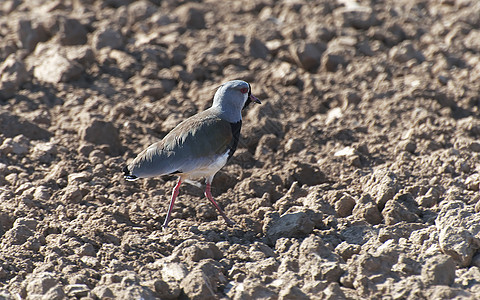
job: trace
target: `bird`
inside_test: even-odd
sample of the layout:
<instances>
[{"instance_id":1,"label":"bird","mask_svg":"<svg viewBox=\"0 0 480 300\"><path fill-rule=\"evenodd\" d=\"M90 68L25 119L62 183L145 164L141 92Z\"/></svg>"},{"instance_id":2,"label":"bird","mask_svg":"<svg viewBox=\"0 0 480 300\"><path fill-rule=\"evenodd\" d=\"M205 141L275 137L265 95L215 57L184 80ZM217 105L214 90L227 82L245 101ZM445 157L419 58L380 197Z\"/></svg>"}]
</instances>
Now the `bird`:
<instances>
[{"instance_id":1,"label":"bird","mask_svg":"<svg viewBox=\"0 0 480 300\"><path fill-rule=\"evenodd\" d=\"M161 140L152 144L137 155L135 159L123 168L124 178L129 181L134 181L138 179L166 175L178 175L178 180L172 192L166 217L162 226L167 229L171 216L172 210L182 182L194 179L205 178L206 185L204 194L224 219L228 226L232 226L236 224L229 219L213 198L211 192L211 184L215 175L227 162L233 155L238 145L242 123L242 110L248 107L250 103L262 104L259 99L252 95L251 86L248 82L241 80L232 80L221 85L215 93L212 106L205 110L184 120L174 128Z\"/></svg>"}]
</instances>

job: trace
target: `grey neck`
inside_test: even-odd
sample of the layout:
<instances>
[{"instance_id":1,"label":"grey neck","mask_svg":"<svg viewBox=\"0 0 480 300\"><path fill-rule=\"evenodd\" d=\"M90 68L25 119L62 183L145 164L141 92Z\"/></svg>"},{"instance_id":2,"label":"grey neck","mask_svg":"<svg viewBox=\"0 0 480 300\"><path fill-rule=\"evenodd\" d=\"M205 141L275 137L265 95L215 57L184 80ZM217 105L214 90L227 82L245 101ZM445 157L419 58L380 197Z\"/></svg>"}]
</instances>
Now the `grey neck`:
<instances>
[{"instance_id":1,"label":"grey neck","mask_svg":"<svg viewBox=\"0 0 480 300\"><path fill-rule=\"evenodd\" d=\"M213 106L209 109L216 111L214 112L222 119L227 121L231 123L236 123L242 120L242 116L240 110L239 112L235 112L230 109L231 110L224 110L222 107L218 106Z\"/></svg>"},{"instance_id":2,"label":"grey neck","mask_svg":"<svg viewBox=\"0 0 480 300\"><path fill-rule=\"evenodd\" d=\"M216 111L219 117L231 123L236 123L242 120L241 112L245 102L248 95L244 95L245 99L239 98L239 95L232 91L220 89L216 92L211 109Z\"/></svg>"}]
</instances>

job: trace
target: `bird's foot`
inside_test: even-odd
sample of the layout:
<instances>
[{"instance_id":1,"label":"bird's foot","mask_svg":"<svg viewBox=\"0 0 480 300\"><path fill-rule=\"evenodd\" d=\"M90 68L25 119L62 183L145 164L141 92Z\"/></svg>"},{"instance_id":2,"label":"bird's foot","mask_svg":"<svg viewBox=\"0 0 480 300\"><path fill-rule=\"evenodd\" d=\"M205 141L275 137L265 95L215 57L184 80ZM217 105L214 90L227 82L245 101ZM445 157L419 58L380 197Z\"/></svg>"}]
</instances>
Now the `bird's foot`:
<instances>
[{"instance_id":1,"label":"bird's foot","mask_svg":"<svg viewBox=\"0 0 480 300\"><path fill-rule=\"evenodd\" d=\"M161 226L163 231L166 231L164 230L168 229L168 222L166 221L161 225L163 226Z\"/></svg>"},{"instance_id":2,"label":"bird's foot","mask_svg":"<svg viewBox=\"0 0 480 300\"><path fill-rule=\"evenodd\" d=\"M227 217L225 219L227 226L232 227L233 227L237 224L231 220Z\"/></svg>"}]
</instances>

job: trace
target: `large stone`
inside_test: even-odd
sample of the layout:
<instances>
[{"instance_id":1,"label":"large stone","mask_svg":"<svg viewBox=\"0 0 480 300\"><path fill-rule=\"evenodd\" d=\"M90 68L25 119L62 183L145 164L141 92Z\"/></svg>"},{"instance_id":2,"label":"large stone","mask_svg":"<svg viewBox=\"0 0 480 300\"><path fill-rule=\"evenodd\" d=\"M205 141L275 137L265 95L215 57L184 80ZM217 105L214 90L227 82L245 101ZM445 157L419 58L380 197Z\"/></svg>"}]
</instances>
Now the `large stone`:
<instances>
[{"instance_id":1,"label":"large stone","mask_svg":"<svg viewBox=\"0 0 480 300\"><path fill-rule=\"evenodd\" d=\"M302 185L305 184L309 186L314 186L326 182L327 178L325 174L315 165L296 161L290 163L289 171L292 177Z\"/></svg>"},{"instance_id":2,"label":"large stone","mask_svg":"<svg viewBox=\"0 0 480 300\"><path fill-rule=\"evenodd\" d=\"M31 158L36 161L38 161L42 163L50 163L55 157L58 153L58 149L56 144L51 142L37 142L39 143L35 143L33 148L31 151Z\"/></svg>"},{"instance_id":3,"label":"large stone","mask_svg":"<svg viewBox=\"0 0 480 300\"><path fill-rule=\"evenodd\" d=\"M100 286L96 286L91 292L92 295L97 297L99 299L114 298L114 295L111 289L107 286L102 285Z\"/></svg>"},{"instance_id":4,"label":"large stone","mask_svg":"<svg viewBox=\"0 0 480 300\"><path fill-rule=\"evenodd\" d=\"M20 245L26 242L28 238L34 235L34 233L28 226L24 225L14 225L11 229L7 231L3 237L3 239L2 243L5 243L5 245Z\"/></svg>"},{"instance_id":5,"label":"large stone","mask_svg":"<svg viewBox=\"0 0 480 300\"><path fill-rule=\"evenodd\" d=\"M339 258L337 254L328 249L320 237L311 235L305 239L300 246L299 251L299 264L300 268L299 273L304 277L311 280L325 280L331 282L338 282L340 277L344 272L339 263Z\"/></svg>"},{"instance_id":6,"label":"large stone","mask_svg":"<svg viewBox=\"0 0 480 300\"><path fill-rule=\"evenodd\" d=\"M391 171L387 169L376 169L373 173L367 182L363 186L363 192L370 194L380 210L384 210L383 209L387 201L393 198L399 188L398 184L398 180L396 174Z\"/></svg>"},{"instance_id":7,"label":"large stone","mask_svg":"<svg viewBox=\"0 0 480 300\"><path fill-rule=\"evenodd\" d=\"M92 64L95 60L94 52L93 51L89 45L83 45L81 46L75 46L65 47L65 52L66 56L70 61L74 61L78 63L84 67L86 67Z\"/></svg>"},{"instance_id":8,"label":"large stone","mask_svg":"<svg viewBox=\"0 0 480 300\"><path fill-rule=\"evenodd\" d=\"M416 202L417 202L419 206L427 208L434 206L439 200L440 196L442 192L438 188L432 187L430 187L428 191L423 195L420 196L416 198Z\"/></svg>"},{"instance_id":9,"label":"large stone","mask_svg":"<svg viewBox=\"0 0 480 300\"><path fill-rule=\"evenodd\" d=\"M165 89L161 81L156 80L152 80L138 76L134 76L129 80L131 81L138 97L151 97L157 99L162 98L165 94Z\"/></svg>"},{"instance_id":10,"label":"large stone","mask_svg":"<svg viewBox=\"0 0 480 300\"><path fill-rule=\"evenodd\" d=\"M480 240L472 235L469 231L463 228L459 227L452 226L448 226L441 229L439 236L439 242L442 252L449 255L459 263L463 267L469 266L475 253L480 247Z\"/></svg>"},{"instance_id":11,"label":"large stone","mask_svg":"<svg viewBox=\"0 0 480 300\"><path fill-rule=\"evenodd\" d=\"M475 294L471 293L463 288L456 288L443 285L432 286L428 289L424 290L424 295L428 295L428 299L478 299L478 292Z\"/></svg>"},{"instance_id":12,"label":"large stone","mask_svg":"<svg viewBox=\"0 0 480 300\"><path fill-rule=\"evenodd\" d=\"M34 231L36 230L38 223L38 221L34 219L26 218L19 218L17 219L16 219L13 225L13 227L21 226L25 226L31 230Z\"/></svg>"},{"instance_id":13,"label":"large stone","mask_svg":"<svg viewBox=\"0 0 480 300\"><path fill-rule=\"evenodd\" d=\"M304 236L312 232L314 228L314 223L311 219L307 212L303 211L299 211L291 213L286 213L277 219L273 221L271 225L266 230L266 235L269 240L273 243L280 237L299 237Z\"/></svg>"},{"instance_id":14,"label":"large stone","mask_svg":"<svg viewBox=\"0 0 480 300\"><path fill-rule=\"evenodd\" d=\"M24 135L19 135L14 138L5 138L0 146L0 153L2 153L5 155L12 153L21 156L28 152L29 148L29 140L25 139Z\"/></svg>"},{"instance_id":15,"label":"large stone","mask_svg":"<svg viewBox=\"0 0 480 300\"><path fill-rule=\"evenodd\" d=\"M424 229L428 227L422 223L409 223L402 221L404 222L397 223L393 225L382 226L378 233L378 241L384 242L390 239L398 240L402 238L408 239L412 233Z\"/></svg>"},{"instance_id":16,"label":"large stone","mask_svg":"<svg viewBox=\"0 0 480 300\"><path fill-rule=\"evenodd\" d=\"M36 187L33 197L35 200L44 201L50 199L51 195L49 192L47 187L43 186L40 186Z\"/></svg>"},{"instance_id":17,"label":"large stone","mask_svg":"<svg viewBox=\"0 0 480 300\"><path fill-rule=\"evenodd\" d=\"M364 194L357 202L352 212L356 219L365 220L369 223L373 225L379 224L383 220L382 215L379 210L377 206L373 201L369 194Z\"/></svg>"},{"instance_id":18,"label":"large stone","mask_svg":"<svg viewBox=\"0 0 480 300\"><path fill-rule=\"evenodd\" d=\"M346 217L352 214L352 211L356 204L356 203L355 199L351 196L345 193L345 194L338 199L335 203L335 209L337 213L340 217Z\"/></svg>"},{"instance_id":19,"label":"large stone","mask_svg":"<svg viewBox=\"0 0 480 300\"><path fill-rule=\"evenodd\" d=\"M121 289L115 294L115 298L123 300L136 299L151 300L155 300L156 298L152 290L146 287L134 284L134 285L125 287Z\"/></svg>"},{"instance_id":20,"label":"large stone","mask_svg":"<svg viewBox=\"0 0 480 300\"><path fill-rule=\"evenodd\" d=\"M143 0L141 1L135 1L131 3L128 7L128 17L132 24L139 21L144 21L158 11L158 7L154 5L151 1L147 1Z\"/></svg>"},{"instance_id":21,"label":"large stone","mask_svg":"<svg viewBox=\"0 0 480 300\"><path fill-rule=\"evenodd\" d=\"M419 276L410 276L394 283L393 288L391 294L393 294L396 299L421 299L425 298L423 291L424 291L424 285Z\"/></svg>"},{"instance_id":22,"label":"large stone","mask_svg":"<svg viewBox=\"0 0 480 300\"><path fill-rule=\"evenodd\" d=\"M288 285L281 290L278 296L279 296L278 300L306 300L310 299L301 289L296 286Z\"/></svg>"},{"instance_id":23,"label":"large stone","mask_svg":"<svg viewBox=\"0 0 480 300\"><path fill-rule=\"evenodd\" d=\"M214 243L204 242L198 242L193 245L186 247L182 249L182 255L186 261L191 261L198 262L204 259L208 259L209 258L218 260L223 257L222 253Z\"/></svg>"},{"instance_id":24,"label":"large stone","mask_svg":"<svg viewBox=\"0 0 480 300\"><path fill-rule=\"evenodd\" d=\"M371 8L369 7L356 5L349 5L335 9L333 13L335 22L337 22L339 27L352 27L358 29L366 30L372 26L376 23L376 18Z\"/></svg>"},{"instance_id":25,"label":"large stone","mask_svg":"<svg viewBox=\"0 0 480 300\"><path fill-rule=\"evenodd\" d=\"M121 145L119 137L117 128L110 122L105 121L97 119L94 119L80 127L79 132L80 138L85 141L98 145L106 144L110 146L110 151L113 153L119 153L121 149Z\"/></svg>"},{"instance_id":26,"label":"large stone","mask_svg":"<svg viewBox=\"0 0 480 300\"><path fill-rule=\"evenodd\" d=\"M212 260L205 260L196 266L182 281L180 285L186 295L190 299L214 299L218 297L216 294L219 283L227 282L220 268L218 263Z\"/></svg>"},{"instance_id":27,"label":"large stone","mask_svg":"<svg viewBox=\"0 0 480 300\"><path fill-rule=\"evenodd\" d=\"M469 32L465 39L464 43L466 47L467 48L475 52L479 53L480 51L480 30L476 29L471 29L473 30L469 30Z\"/></svg>"},{"instance_id":28,"label":"large stone","mask_svg":"<svg viewBox=\"0 0 480 300\"><path fill-rule=\"evenodd\" d=\"M127 72L135 69L136 61L136 59L132 56L123 51L115 49L108 51L108 53L109 57L116 61L116 63L120 70Z\"/></svg>"},{"instance_id":29,"label":"large stone","mask_svg":"<svg viewBox=\"0 0 480 300\"><path fill-rule=\"evenodd\" d=\"M42 59L34 69L33 73L36 78L41 81L51 83L67 82L76 79L81 75L83 71L83 67L79 64L66 58L66 57L59 53L56 53L51 56L43 57Z\"/></svg>"},{"instance_id":30,"label":"large stone","mask_svg":"<svg viewBox=\"0 0 480 300\"><path fill-rule=\"evenodd\" d=\"M290 138L285 144L284 149L286 154L291 154L299 152L304 149L305 149L305 145L302 139L300 138Z\"/></svg>"},{"instance_id":31,"label":"large stone","mask_svg":"<svg viewBox=\"0 0 480 300\"><path fill-rule=\"evenodd\" d=\"M449 285L453 284L456 276L455 273L456 267L454 262L452 258L446 255L437 255L430 258L425 262L421 272L422 280L426 285Z\"/></svg>"},{"instance_id":32,"label":"large stone","mask_svg":"<svg viewBox=\"0 0 480 300\"><path fill-rule=\"evenodd\" d=\"M271 288L267 286L262 282L256 278L248 278L242 282L235 282L231 290L227 294L227 296L234 300L249 299L276 299L278 296L278 292Z\"/></svg>"},{"instance_id":33,"label":"large stone","mask_svg":"<svg viewBox=\"0 0 480 300\"><path fill-rule=\"evenodd\" d=\"M84 189L83 189L76 185L69 185L64 189L64 193L61 198L61 202L64 203L78 203L82 200L85 195Z\"/></svg>"},{"instance_id":34,"label":"large stone","mask_svg":"<svg viewBox=\"0 0 480 300\"><path fill-rule=\"evenodd\" d=\"M118 49L122 47L124 42L123 41L123 37L120 31L114 29L108 28L103 28L96 31L93 36L92 43L93 47L97 50L107 47L114 49Z\"/></svg>"},{"instance_id":35,"label":"large stone","mask_svg":"<svg viewBox=\"0 0 480 300\"><path fill-rule=\"evenodd\" d=\"M478 173L474 173L466 178L465 181L465 185L467 189L474 191L479 191L480 187L480 174Z\"/></svg>"},{"instance_id":36,"label":"large stone","mask_svg":"<svg viewBox=\"0 0 480 300\"><path fill-rule=\"evenodd\" d=\"M440 203L441 209L435 221L436 228L440 231L441 235L439 238L442 251L450 255L455 259L457 259L462 266L468 265L472 258L473 252L480 248L480 242L478 236L480 232L480 214L476 213L473 205L466 205L463 201L458 200L454 201L445 201Z\"/></svg>"},{"instance_id":37,"label":"large stone","mask_svg":"<svg viewBox=\"0 0 480 300\"><path fill-rule=\"evenodd\" d=\"M345 57L341 54L336 53L332 53L328 52L330 53L324 53L322 57L322 66L326 71L331 72L335 72L341 66L343 66L347 64Z\"/></svg>"},{"instance_id":38,"label":"large stone","mask_svg":"<svg viewBox=\"0 0 480 300\"><path fill-rule=\"evenodd\" d=\"M273 204L273 206L278 213L279 211L279 214L284 214L289 208L293 206L298 205L298 200L300 200L300 198L308 195L308 192L304 189L301 188L300 184L296 181L294 182L293 182L288 191L279 199Z\"/></svg>"},{"instance_id":39,"label":"large stone","mask_svg":"<svg viewBox=\"0 0 480 300\"><path fill-rule=\"evenodd\" d=\"M7 58L0 66L0 99L6 99L12 97L15 93L24 83L28 81L31 75L28 73L24 63L20 60L19 60L15 54L10 54Z\"/></svg>"},{"instance_id":40,"label":"large stone","mask_svg":"<svg viewBox=\"0 0 480 300\"><path fill-rule=\"evenodd\" d=\"M322 55L326 48L326 45L320 42L314 43L309 43L304 41L293 44L289 47L290 53L297 64L299 66L308 71L314 72L320 66Z\"/></svg>"},{"instance_id":41,"label":"large stone","mask_svg":"<svg viewBox=\"0 0 480 300\"><path fill-rule=\"evenodd\" d=\"M180 282L186 276L188 272L185 264L178 262L162 262L161 265L161 272L163 280L167 282L171 281L175 281Z\"/></svg>"},{"instance_id":42,"label":"large stone","mask_svg":"<svg viewBox=\"0 0 480 300\"><path fill-rule=\"evenodd\" d=\"M410 222L408 223L416 222L420 222L419 211L416 203L413 197L410 193L399 193L392 200L388 200L382 213L386 225L392 225L401 222Z\"/></svg>"},{"instance_id":43,"label":"large stone","mask_svg":"<svg viewBox=\"0 0 480 300\"><path fill-rule=\"evenodd\" d=\"M269 53L269 50L262 41L254 37L250 37L247 41L246 46L247 50L250 55L251 56L255 58L266 59Z\"/></svg>"},{"instance_id":44,"label":"large stone","mask_svg":"<svg viewBox=\"0 0 480 300\"><path fill-rule=\"evenodd\" d=\"M79 20L71 18L62 18L60 22L59 38L62 45L84 45L87 41L87 31L85 27Z\"/></svg>"},{"instance_id":45,"label":"large stone","mask_svg":"<svg viewBox=\"0 0 480 300\"><path fill-rule=\"evenodd\" d=\"M89 295L90 289L86 284L72 284L65 286L65 291L67 295L67 296L77 298L85 297Z\"/></svg>"},{"instance_id":46,"label":"large stone","mask_svg":"<svg viewBox=\"0 0 480 300\"><path fill-rule=\"evenodd\" d=\"M256 277L260 274L265 275L272 275L278 270L279 264L275 258L271 257L264 259L246 263L245 266L247 276L252 277Z\"/></svg>"},{"instance_id":47,"label":"large stone","mask_svg":"<svg viewBox=\"0 0 480 300\"><path fill-rule=\"evenodd\" d=\"M406 63L406 62L411 60L415 60L419 63L425 61L425 56L418 50L416 50L415 46L409 41L405 41L400 44L391 48L389 52L389 57L395 61L399 63Z\"/></svg>"},{"instance_id":48,"label":"large stone","mask_svg":"<svg viewBox=\"0 0 480 300\"><path fill-rule=\"evenodd\" d=\"M351 259L347 265L348 269L340 281L344 286L354 288L361 294L366 294L370 293L372 289L376 289L376 283L383 282L388 278L397 277L393 268L392 268L398 261L400 254L407 250L398 246L397 242L393 240L389 240L382 244L370 245L371 250L363 252L364 245L362 248L362 252L356 257Z\"/></svg>"},{"instance_id":49,"label":"large stone","mask_svg":"<svg viewBox=\"0 0 480 300\"><path fill-rule=\"evenodd\" d=\"M190 29L201 29L205 28L205 24L204 13L200 6L193 4L186 4L179 7L174 13L177 17L180 24Z\"/></svg>"},{"instance_id":50,"label":"large stone","mask_svg":"<svg viewBox=\"0 0 480 300\"><path fill-rule=\"evenodd\" d=\"M17 34L21 47L25 49L29 52L33 51L38 43L48 40L48 35L46 31L43 26L36 24L32 24L31 20L20 20L18 23Z\"/></svg>"},{"instance_id":51,"label":"large stone","mask_svg":"<svg viewBox=\"0 0 480 300\"><path fill-rule=\"evenodd\" d=\"M338 245L335 249L335 252L342 257L344 261L348 261L354 254L358 254L362 248L358 245L352 244L350 244L345 241L344 241Z\"/></svg>"},{"instance_id":52,"label":"large stone","mask_svg":"<svg viewBox=\"0 0 480 300\"><path fill-rule=\"evenodd\" d=\"M333 282L329 284L328 287L322 290L322 293L325 297L325 299L347 299L350 297L347 297L340 287L339 283L337 282Z\"/></svg>"},{"instance_id":53,"label":"large stone","mask_svg":"<svg viewBox=\"0 0 480 300\"><path fill-rule=\"evenodd\" d=\"M48 272L45 272L37 274L32 274L32 276L26 280L26 287L27 299L35 299L35 297L41 297L45 295L52 289L59 284L59 281L55 278L53 274Z\"/></svg>"},{"instance_id":54,"label":"large stone","mask_svg":"<svg viewBox=\"0 0 480 300\"><path fill-rule=\"evenodd\" d=\"M435 222L436 227L440 230L446 226L457 226L465 228L471 231L473 235L480 233L480 216L476 214L472 206L466 205L463 201L459 200L444 202L441 203L441 209Z\"/></svg>"}]
</instances>

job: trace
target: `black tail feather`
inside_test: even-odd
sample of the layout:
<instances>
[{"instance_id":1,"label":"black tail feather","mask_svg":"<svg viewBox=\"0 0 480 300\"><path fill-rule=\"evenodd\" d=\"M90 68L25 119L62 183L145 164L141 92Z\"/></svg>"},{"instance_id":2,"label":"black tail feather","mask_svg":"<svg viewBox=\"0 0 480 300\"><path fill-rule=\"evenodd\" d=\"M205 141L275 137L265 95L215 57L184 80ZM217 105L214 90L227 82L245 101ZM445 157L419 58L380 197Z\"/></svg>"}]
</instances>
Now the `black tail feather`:
<instances>
[{"instance_id":1,"label":"black tail feather","mask_svg":"<svg viewBox=\"0 0 480 300\"><path fill-rule=\"evenodd\" d=\"M138 179L138 177L132 174L131 173L129 169L128 170L128 166L125 166L123 169L124 174L124 178L131 181Z\"/></svg>"}]
</instances>

